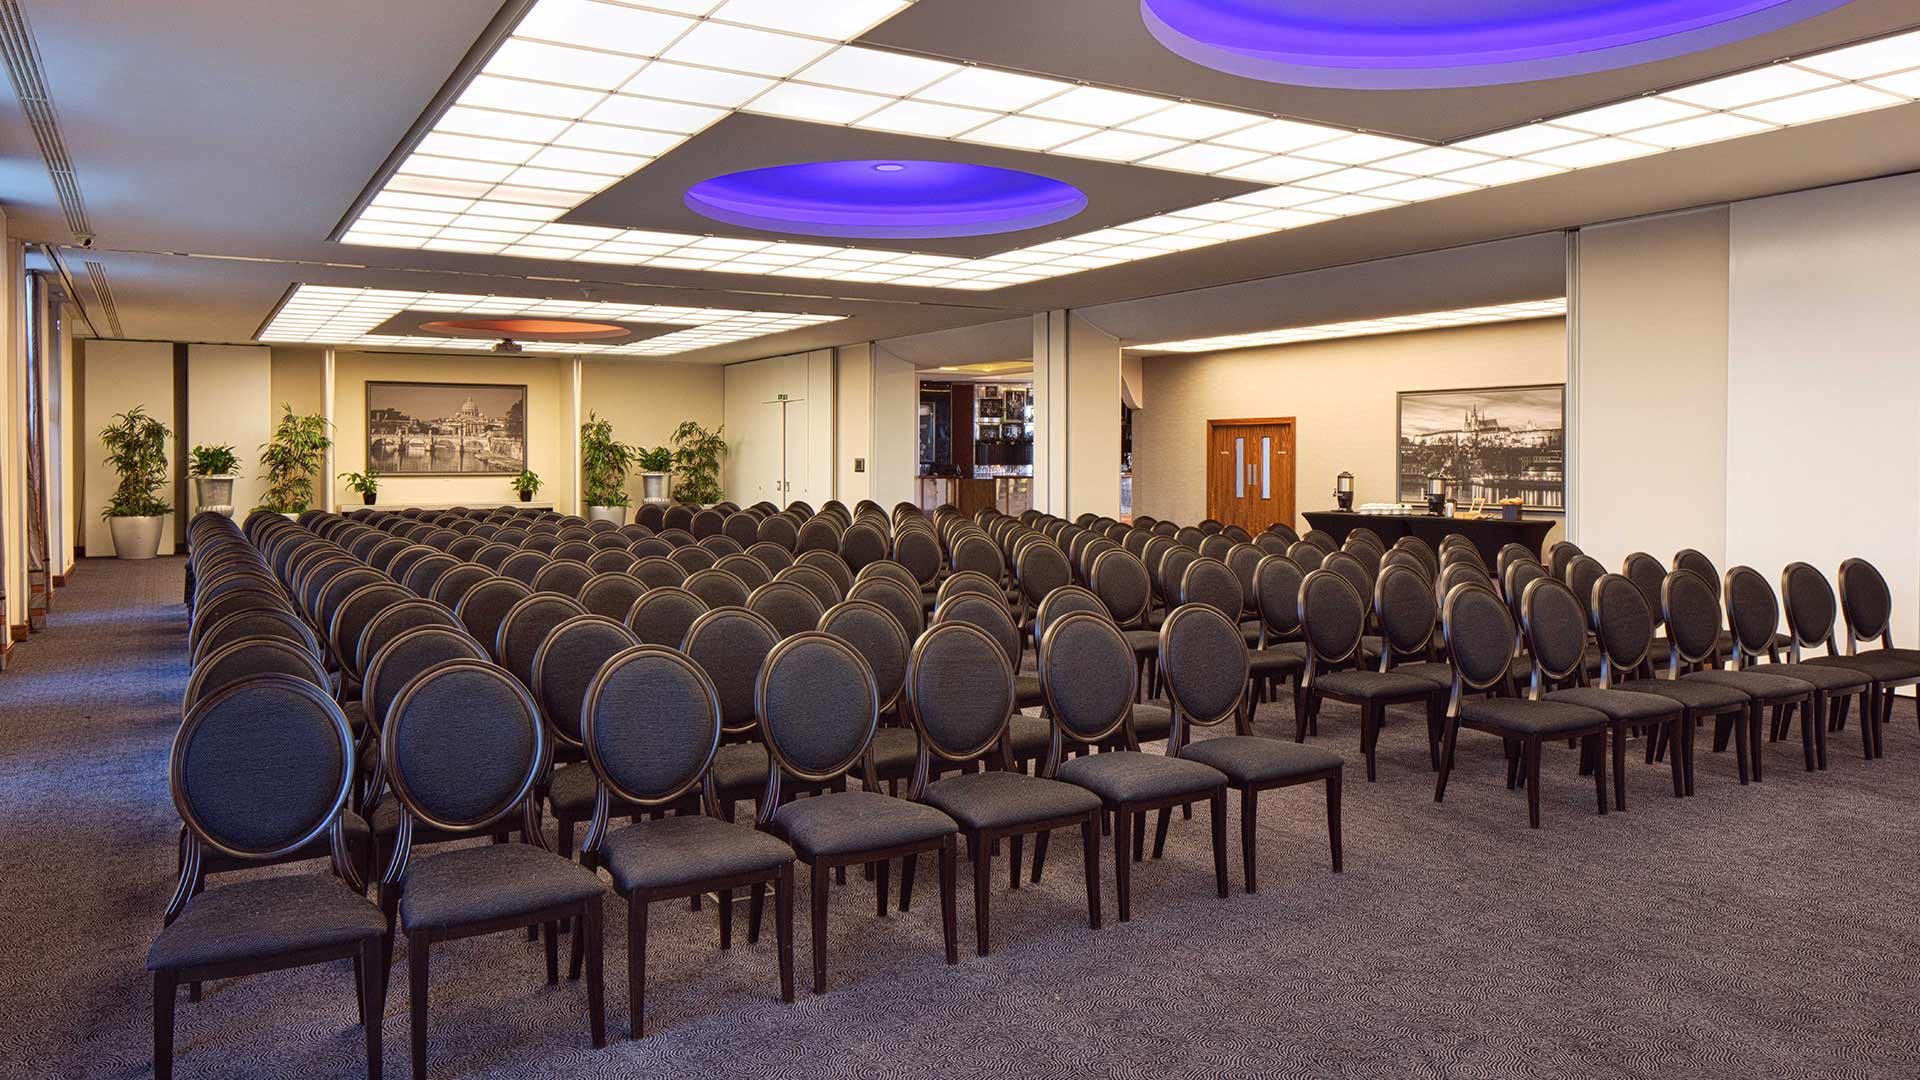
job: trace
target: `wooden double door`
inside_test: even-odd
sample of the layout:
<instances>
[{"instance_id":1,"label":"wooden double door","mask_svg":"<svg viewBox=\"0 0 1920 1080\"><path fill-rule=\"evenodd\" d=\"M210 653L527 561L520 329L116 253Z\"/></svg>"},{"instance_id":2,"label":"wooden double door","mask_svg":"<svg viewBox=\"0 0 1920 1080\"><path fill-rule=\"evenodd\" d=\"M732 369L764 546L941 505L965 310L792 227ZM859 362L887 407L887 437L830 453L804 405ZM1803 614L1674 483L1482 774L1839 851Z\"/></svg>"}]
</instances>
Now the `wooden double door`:
<instances>
[{"instance_id":1,"label":"wooden double door","mask_svg":"<svg viewBox=\"0 0 1920 1080\"><path fill-rule=\"evenodd\" d=\"M1227 525L1239 525L1255 535L1275 522L1293 523L1295 512L1295 427L1293 417L1252 419L1220 419L1208 421L1208 516Z\"/></svg>"}]
</instances>

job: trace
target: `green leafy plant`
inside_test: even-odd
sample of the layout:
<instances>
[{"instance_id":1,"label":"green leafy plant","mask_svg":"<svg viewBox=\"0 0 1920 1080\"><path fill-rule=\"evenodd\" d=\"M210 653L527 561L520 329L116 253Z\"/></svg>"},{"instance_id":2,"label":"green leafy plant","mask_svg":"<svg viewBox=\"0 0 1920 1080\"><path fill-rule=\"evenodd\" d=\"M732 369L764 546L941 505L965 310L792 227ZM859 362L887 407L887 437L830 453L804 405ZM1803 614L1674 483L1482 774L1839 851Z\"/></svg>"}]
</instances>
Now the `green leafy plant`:
<instances>
[{"instance_id":1,"label":"green leafy plant","mask_svg":"<svg viewBox=\"0 0 1920 1080\"><path fill-rule=\"evenodd\" d=\"M227 476L238 476L238 458L232 445L205 446L192 447L191 456L190 475L194 477Z\"/></svg>"},{"instance_id":2,"label":"green leafy plant","mask_svg":"<svg viewBox=\"0 0 1920 1080\"><path fill-rule=\"evenodd\" d=\"M377 471L370 468L365 472L346 472L338 475L346 480L348 489L364 496L375 495L378 489L380 476Z\"/></svg>"},{"instance_id":3,"label":"green leafy plant","mask_svg":"<svg viewBox=\"0 0 1920 1080\"><path fill-rule=\"evenodd\" d=\"M327 433L328 422L322 414L297 415L288 404L283 404L284 412L269 442L260 448L259 460L266 469L267 486L260 509L277 513L304 513L312 503L314 480L323 466L326 452L333 444Z\"/></svg>"},{"instance_id":4,"label":"green leafy plant","mask_svg":"<svg viewBox=\"0 0 1920 1080\"><path fill-rule=\"evenodd\" d=\"M680 424L674 433L672 462L676 480L672 494L676 501L691 504L708 504L721 501L724 496L719 480L720 464L729 447L722 437L725 426L709 431L697 422L689 420Z\"/></svg>"},{"instance_id":5,"label":"green leafy plant","mask_svg":"<svg viewBox=\"0 0 1920 1080\"><path fill-rule=\"evenodd\" d=\"M510 482L511 487L518 493L529 495L537 492L542 485L542 481L538 475L529 470L523 469L519 474L512 478Z\"/></svg>"},{"instance_id":6,"label":"green leafy plant","mask_svg":"<svg viewBox=\"0 0 1920 1080\"><path fill-rule=\"evenodd\" d=\"M673 452L671 447L661 446L650 449L637 447L637 461L639 469L643 472L660 473L670 471L673 463Z\"/></svg>"},{"instance_id":7,"label":"green leafy plant","mask_svg":"<svg viewBox=\"0 0 1920 1080\"><path fill-rule=\"evenodd\" d=\"M113 422L101 430L99 437L106 452L107 463L119 476L119 482L102 513L103 518L126 517L148 517L170 513L173 507L158 496L157 492L168 480L166 446L171 433L167 426L145 413L143 405L114 416Z\"/></svg>"},{"instance_id":8,"label":"green leafy plant","mask_svg":"<svg viewBox=\"0 0 1920 1080\"><path fill-rule=\"evenodd\" d=\"M589 421L581 425L581 460L585 503L590 506L625 507L631 502L626 488L627 475L637 456L637 448L614 439L611 421L598 418L596 414L590 412Z\"/></svg>"}]
</instances>

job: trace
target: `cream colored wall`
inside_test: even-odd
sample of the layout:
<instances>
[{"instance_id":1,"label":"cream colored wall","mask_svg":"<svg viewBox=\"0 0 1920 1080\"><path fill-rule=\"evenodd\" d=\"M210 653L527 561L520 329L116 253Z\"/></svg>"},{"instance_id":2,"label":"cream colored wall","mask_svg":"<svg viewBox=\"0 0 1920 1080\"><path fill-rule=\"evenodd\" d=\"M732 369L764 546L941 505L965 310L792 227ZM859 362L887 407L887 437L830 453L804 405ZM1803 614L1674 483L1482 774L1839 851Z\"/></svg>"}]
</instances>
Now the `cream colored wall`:
<instances>
[{"instance_id":1,"label":"cream colored wall","mask_svg":"<svg viewBox=\"0 0 1920 1080\"><path fill-rule=\"evenodd\" d=\"M258 447L269 439L276 414L272 393L272 366L268 347L194 344L188 348L187 446L231 444L242 462L233 493L234 512L242 520L249 509L260 504L265 487L263 472L258 463ZM188 484L188 499L194 499L192 483Z\"/></svg>"},{"instance_id":2,"label":"cream colored wall","mask_svg":"<svg viewBox=\"0 0 1920 1080\"><path fill-rule=\"evenodd\" d=\"M1122 364L1119 340L1076 315L1069 315L1067 345L1067 506L1059 515L1073 519L1086 512L1116 518L1120 511L1120 493Z\"/></svg>"},{"instance_id":3,"label":"cream colored wall","mask_svg":"<svg viewBox=\"0 0 1920 1080\"><path fill-rule=\"evenodd\" d=\"M1726 376L1726 552L1721 566L1749 564L1777 585L1782 565L1808 561L1835 582L1840 561L1857 556L1876 564L1892 591L1894 644L1910 649L1920 644L1920 370L1914 354L1920 323L1920 175L1909 175L1735 204L1730 219L1730 324Z\"/></svg>"},{"instance_id":4,"label":"cream colored wall","mask_svg":"<svg viewBox=\"0 0 1920 1080\"><path fill-rule=\"evenodd\" d=\"M571 429L572 361L530 356L422 356L341 351L335 353L334 473L365 470L366 382L397 381L528 385L528 466L545 481L537 499L572 508L575 500L572 460L577 434ZM464 504L478 506L506 504L517 499L505 476L463 477L408 477L390 473L382 478L378 502L391 506ZM358 506L360 497L348 490L336 475L325 480L341 507Z\"/></svg>"},{"instance_id":5,"label":"cream colored wall","mask_svg":"<svg viewBox=\"0 0 1920 1080\"><path fill-rule=\"evenodd\" d=\"M117 414L142 404L148 413L173 428L174 406L173 347L171 343L96 339L87 346L84 426L86 441L84 522L87 554L97 557L114 554L108 523L100 514L117 484L117 475L107 466L96 434ZM173 514L165 517L159 551L161 555L172 554L175 542ZM170 467L173 459L173 439L167 443ZM170 486L161 490L162 497L172 499Z\"/></svg>"},{"instance_id":6,"label":"cream colored wall","mask_svg":"<svg viewBox=\"0 0 1920 1080\"><path fill-rule=\"evenodd\" d=\"M684 420L693 420L712 430L724 424L724 367L632 359L586 359L581 362L583 420L587 410L612 421L617 440L650 448L669 444L674 429ZM641 483L637 469L627 485L635 506L641 499Z\"/></svg>"},{"instance_id":7,"label":"cream colored wall","mask_svg":"<svg viewBox=\"0 0 1920 1080\"><path fill-rule=\"evenodd\" d=\"M872 497L874 469L871 450L873 434L873 347L870 342L842 347L836 351L835 363L834 452L835 466L834 497L851 506L861 499ZM856 459L864 460L864 468L855 472Z\"/></svg>"},{"instance_id":8,"label":"cream colored wall","mask_svg":"<svg viewBox=\"0 0 1920 1080\"><path fill-rule=\"evenodd\" d=\"M1575 244L1574 291L1578 388L1572 399L1573 539L1610 569L1619 570L1627 553L1644 550L1666 563L1679 548L1695 547L1723 565L1729 537L1726 504L1728 456L1728 209L1721 207L1580 230Z\"/></svg>"},{"instance_id":9,"label":"cream colored wall","mask_svg":"<svg viewBox=\"0 0 1920 1080\"><path fill-rule=\"evenodd\" d=\"M1134 512L1189 523L1206 517L1206 435L1208 419L1295 417L1297 512L1331 507L1335 475L1344 470L1355 474L1357 503L1395 501L1397 392L1548 383L1565 380L1566 358L1564 320L1551 319L1193 355L1150 357L1144 363L1147 406L1133 416Z\"/></svg>"},{"instance_id":10,"label":"cream colored wall","mask_svg":"<svg viewBox=\"0 0 1920 1080\"><path fill-rule=\"evenodd\" d=\"M870 449L871 499L889 509L898 503L915 501L917 490L918 450L918 369L876 345L872 358L872 439Z\"/></svg>"},{"instance_id":11,"label":"cream colored wall","mask_svg":"<svg viewBox=\"0 0 1920 1080\"><path fill-rule=\"evenodd\" d=\"M75 332L78 319L72 305L62 305L59 369L60 382L59 421L49 448L59 463L58 475L60 488L59 509L56 519L59 527L58 572L64 574L72 568L80 540L80 509L77 502L80 483L70 449L80 435L77 429L76 372L78 349Z\"/></svg>"}]
</instances>

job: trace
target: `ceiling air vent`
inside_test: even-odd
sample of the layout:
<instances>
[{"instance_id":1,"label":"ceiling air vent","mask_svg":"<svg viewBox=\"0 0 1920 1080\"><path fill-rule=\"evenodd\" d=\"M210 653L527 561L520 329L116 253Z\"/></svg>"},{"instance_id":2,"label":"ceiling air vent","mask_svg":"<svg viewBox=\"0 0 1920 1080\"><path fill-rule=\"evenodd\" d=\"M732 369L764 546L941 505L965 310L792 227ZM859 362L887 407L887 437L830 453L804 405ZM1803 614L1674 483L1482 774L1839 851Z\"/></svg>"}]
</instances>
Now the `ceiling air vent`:
<instances>
[{"instance_id":1,"label":"ceiling air vent","mask_svg":"<svg viewBox=\"0 0 1920 1080\"><path fill-rule=\"evenodd\" d=\"M104 266L96 260L88 259L83 264L95 296L97 310L104 313L112 336L116 338L123 336L122 329L111 287Z\"/></svg>"}]
</instances>

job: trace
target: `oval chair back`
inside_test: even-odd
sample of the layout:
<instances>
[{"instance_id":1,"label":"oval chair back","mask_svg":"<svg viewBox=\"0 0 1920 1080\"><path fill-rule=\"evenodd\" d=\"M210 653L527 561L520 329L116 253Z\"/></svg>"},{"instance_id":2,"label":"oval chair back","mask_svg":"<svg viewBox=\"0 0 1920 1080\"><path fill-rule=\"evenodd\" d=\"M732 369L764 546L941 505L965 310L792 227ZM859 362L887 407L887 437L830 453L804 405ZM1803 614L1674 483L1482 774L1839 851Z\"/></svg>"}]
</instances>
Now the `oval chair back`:
<instances>
[{"instance_id":1,"label":"oval chair back","mask_svg":"<svg viewBox=\"0 0 1920 1080\"><path fill-rule=\"evenodd\" d=\"M1578 682L1583 673L1588 619L1587 610L1567 585L1542 576L1529 583L1521 596L1521 623L1532 664L1529 696L1537 700L1547 692L1571 681Z\"/></svg>"},{"instance_id":2,"label":"oval chair back","mask_svg":"<svg viewBox=\"0 0 1920 1080\"><path fill-rule=\"evenodd\" d=\"M1072 611L1049 622L1038 644L1038 670L1048 711L1054 721L1055 742L1063 746L1096 746L1120 735L1127 749L1139 749L1131 727L1132 707L1139 680L1135 654L1123 633L1104 612ZM1061 754L1050 754L1045 772L1050 776Z\"/></svg>"},{"instance_id":3,"label":"oval chair back","mask_svg":"<svg viewBox=\"0 0 1920 1080\"><path fill-rule=\"evenodd\" d=\"M623 623L600 615L584 614L573 617L555 627L535 654L532 690L556 745L578 750L582 741L582 712L585 695L602 665L614 655L641 644Z\"/></svg>"},{"instance_id":4,"label":"oval chair back","mask_svg":"<svg viewBox=\"0 0 1920 1080\"><path fill-rule=\"evenodd\" d=\"M689 628L680 649L709 675L721 697L723 731L730 737L748 736L755 731L753 696L755 681L767 657L781 639L778 631L765 619L741 606L714 607L697 618Z\"/></svg>"},{"instance_id":5,"label":"oval chair back","mask_svg":"<svg viewBox=\"0 0 1920 1080\"><path fill-rule=\"evenodd\" d=\"M843 776L858 763L869 791L878 787L870 748L878 720L878 693L871 670L855 648L832 634L816 631L781 640L767 659L753 685L754 712L770 755L769 798L761 800L759 817L763 824L770 820L777 802L781 775L790 775L806 783L821 783Z\"/></svg>"},{"instance_id":6,"label":"oval chair back","mask_svg":"<svg viewBox=\"0 0 1920 1080\"><path fill-rule=\"evenodd\" d=\"M650 809L671 806L704 784L721 737L721 713L716 689L703 670L679 651L660 645L639 645L618 652L605 661L587 690L581 710L581 734L586 756L601 786L622 803ZM597 799L596 813L582 850L596 850L606 826L604 804Z\"/></svg>"},{"instance_id":7,"label":"oval chair back","mask_svg":"<svg viewBox=\"0 0 1920 1080\"><path fill-rule=\"evenodd\" d=\"M818 624L818 629L846 643L856 651L867 665L874 684L880 713L890 712L897 707L913 645L897 618L885 608L870 601L854 598L842 602L825 612Z\"/></svg>"},{"instance_id":8,"label":"oval chair back","mask_svg":"<svg viewBox=\"0 0 1920 1080\"><path fill-rule=\"evenodd\" d=\"M1174 709L1174 726L1167 745L1175 750L1186 742L1188 724L1212 726L1231 718L1242 728L1242 708L1249 679L1249 656L1237 623L1206 603L1188 603L1169 613L1160 630L1159 660Z\"/></svg>"},{"instance_id":9,"label":"oval chair back","mask_svg":"<svg viewBox=\"0 0 1920 1080\"><path fill-rule=\"evenodd\" d=\"M904 678L904 709L918 734L921 751L912 786L916 797L930 778L933 756L951 762L970 762L1004 746L1003 737L1015 707L1014 675L1000 643L982 629L963 621L945 621L929 629L914 646Z\"/></svg>"},{"instance_id":10,"label":"oval chair back","mask_svg":"<svg viewBox=\"0 0 1920 1080\"><path fill-rule=\"evenodd\" d=\"M680 648L692 624L709 609L700 598L678 586L664 586L649 589L634 601L623 621L642 643L662 645L674 649Z\"/></svg>"},{"instance_id":11,"label":"oval chair back","mask_svg":"<svg viewBox=\"0 0 1920 1080\"><path fill-rule=\"evenodd\" d=\"M424 625L407 630L389 641L370 659L361 687L361 713L376 733L383 728L389 708L405 685L421 673L447 660L461 658L489 660L484 649L463 631L446 626Z\"/></svg>"},{"instance_id":12,"label":"oval chair back","mask_svg":"<svg viewBox=\"0 0 1920 1080\"><path fill-rule=\"evenodd\" d=\"M754 590L748 597L746 607L767 620L783 638L817 628L825 610L818 598L804 586L792 581L769 581Z\"/></svg>"},{"instance_id":13,"label":"oval chair back","mask_svg":"<svg viewBox=\"0 0 1920 1080\"><path fill-rule=\"evenodd\" d=\"M1626 675L1639 671L1647 662L1654 642L1651 610L1639 585L1624 575L1608 574L1595 584L1592 606L1592 626L1602 657L1600 686L1609 687Z\"/></svg>"}]
</instances>

